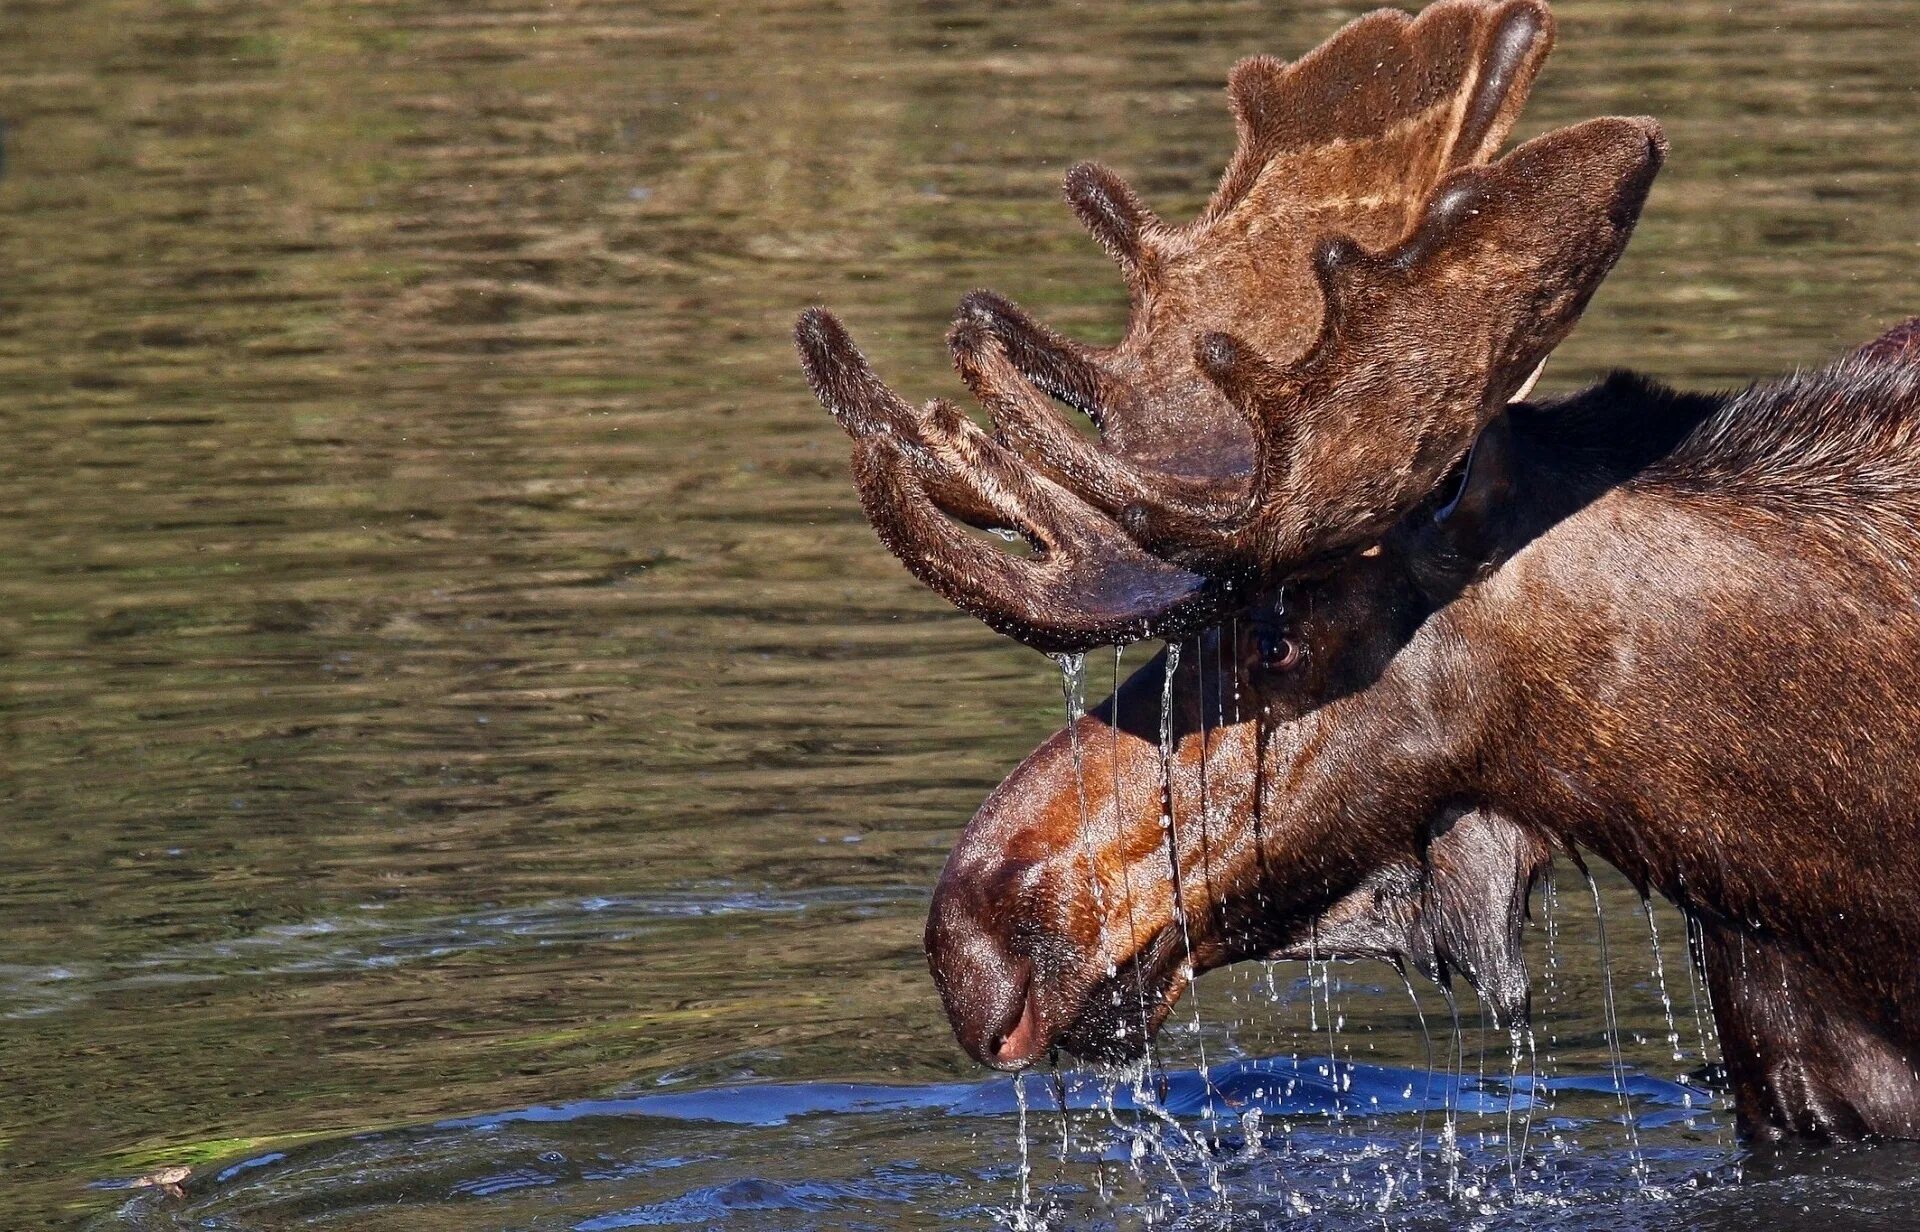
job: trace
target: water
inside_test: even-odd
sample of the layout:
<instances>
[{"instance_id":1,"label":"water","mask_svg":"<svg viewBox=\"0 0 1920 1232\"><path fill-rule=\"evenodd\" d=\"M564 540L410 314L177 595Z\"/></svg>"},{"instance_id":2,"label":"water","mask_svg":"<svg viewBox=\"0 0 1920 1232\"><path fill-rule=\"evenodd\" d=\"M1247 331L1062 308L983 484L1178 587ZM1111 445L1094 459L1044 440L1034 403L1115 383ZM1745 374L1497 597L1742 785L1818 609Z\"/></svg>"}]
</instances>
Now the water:
<instances>
[{"instance_id":1,"label":"water","mask_svg":"<svg viewBox=\"0 0 1920 1232\"><path fill-rule=\"evenodd\" d=\"M785 337L799 307L831 302L905 393L955 393L939 335L965 289L992 285L1079 337L1112 338L1124 291L1056 199L1065 165L1099 156L1174 218L1201 202L1226 151L1223 72L1242 53L1306 48L1359 7L1205 3L1073 8L764 4L722 10L628 0L243 4L233 0L11 0L0 23L0 417L10 435L0 466L0 896L1 1222L14 1227L388 1228L982 1226L1012 1200L1018 1155L1010 1085L978 1082L949 1039L919 953L924 900L959 824L1002 773L1060 721L1052 667L924 594L872 541L845 477L845 444L805 391ZM1674 149L1633 249L1543 380L1562 389L1621 362L1701 385L1816 361L1913 311L1913 236L1920 231L1911 10L1893 4L1561 4L1561 39L1525 131L1606 111L1660 114ZM1464 1213L1425 1181L1392 1191L1396 1221L1581 1227L1882 1226L1914 1202L1905 1149L1753 1157L1724 1185L1725 1118L1631 1087L1655 1197L1631 1183L1606 1073L1595 937L1562 920L1548 1077L1577 1087L1534 1112L1535 1205ZM1451 1087L1424 1057L1417 1017L1391 971L1342 969L1340 1064L1381 1065L1417 1104L1379 1115L1296 1092L1261 1111L1262 1150L1217 1150L1231 1209L1211 1200L1206 1164L1121 1087L1115 1120L1157 1135L1136 1176L1122 1129L1081 1112L1058 1180L1037 1156L1033 1203L1050 1224L1378 1226L1382 1160L1405 1160L1432 1075L1428 1148ZM1174 1125L1198 1140L1242 1123L1178 1101L1203 1045L1214 1084L1254 1057L1324 1057L1286 968L1278 1006L1247 992L1249 973L1209 976L1198 1034L1172 1029L1159 1050ZM1671 1083L1658 991L1622 954L1618 1019L1632 1081ZM1463 1185L1505 1172L1504 1091L1460 1112ZM672 1095L754 1109L746 1121L629 1100ZM181 1194L110 1186L192 1165ZM1636 911L1630 889L1602 879L1611 921ZM512 1117L528 1108L599 1109L544 1121Z\"/></svg>"}]
</instances>

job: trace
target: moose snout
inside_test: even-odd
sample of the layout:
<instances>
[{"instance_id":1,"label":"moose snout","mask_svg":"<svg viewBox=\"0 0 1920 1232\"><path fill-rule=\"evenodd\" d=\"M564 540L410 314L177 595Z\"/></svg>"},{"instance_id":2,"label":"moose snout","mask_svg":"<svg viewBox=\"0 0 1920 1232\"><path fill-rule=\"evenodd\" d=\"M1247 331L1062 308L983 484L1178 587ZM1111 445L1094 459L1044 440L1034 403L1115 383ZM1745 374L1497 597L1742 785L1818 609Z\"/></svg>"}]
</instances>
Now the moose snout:
<instances>
[{"instance_id":1,"label":"moose snout","mask_svg":"<svg viewBox=\"0 0 1920 1232\"><path fill-rule=\"evenodd\" d=\"M1016 1070L1030 1064L1045 1046L1034 988L1034 965L1030 956L1017 951L1008 914L1010 896L979 884L962 870L948 869L936 890L924 939L930 970L959 1044L976 1061L997 1069ZM1005 878L992 879L1004 888Z\"/></svg>"}]
</instances>

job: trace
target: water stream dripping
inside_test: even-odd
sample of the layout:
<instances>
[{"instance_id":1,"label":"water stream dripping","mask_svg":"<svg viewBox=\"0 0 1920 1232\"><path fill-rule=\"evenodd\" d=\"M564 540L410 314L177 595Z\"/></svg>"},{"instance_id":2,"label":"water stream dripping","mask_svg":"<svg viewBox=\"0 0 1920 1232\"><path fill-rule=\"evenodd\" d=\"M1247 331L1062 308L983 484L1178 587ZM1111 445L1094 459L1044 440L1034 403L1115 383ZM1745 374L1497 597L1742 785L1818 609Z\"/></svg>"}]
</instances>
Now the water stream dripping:
<instances>
[{"instance_id":1,"label":"water stream dripping","mask_svg":"<svg viewBox=\"0 0 1920 1232\"><path fill-rule=\"evenodd\" d=\"M1104 885L1099 870L1090 831L1085 758L1078 724L1085 714L1086 659L1083 652L1054 656L1061 670L1063 703L1076 789L1078 812L1078 836L1097 922L1097 952L1105 958L1109 978L1117 974L1108 927ZM1063 1172L1070 1152L1070 1118L1064 1083L1055 1067L1057 1103L1061 1131L1060 1162ZM1119 650L1116 646L1114 702L1114 739L1116 746L1115 795L1116 825L1118 817L1118 774L1117 770ZM1117 988L1110 995L1117 1001L1120 995ZM1142 1035L1147 1030L1143 1008ZM1129 921L1132 925L1131 904L1129 893ZM1111 1097L1107 1105L1112 1113Z\"/></svg>"},{"instance_id":2,"label":"water stream dripping","mask_svg":"<svg viewBox=\"0 0 1920 1232\"><path fill-rule=\"evenodd\" d=\"M1543 881L1543 918L1545 937L1546 961L1543 972L1549 1024L1557 1020L1557 1011L1560 1006L1562 955L1558 929L1559 918L1557 886L1553 868L1549 866ZM1544 1096L1544 1106L1550 1120L1556 1119L1557 1101L1552 1094L1551 1082L1558 1077L1557 1034L1550 1026L1547 1032L1547 1049L1545 1057L1546 1082L1538 1085ZM1529 1034L1530 1045L1538 1045L1531 1028ZM1536 1074L1538 1064L1536 1051Z\"/></svg>"},{"instance_id":3,"label":"water stream dripping","mask_svg":"<svg viewBox=\"0 0 1920 1232\"><path fill-rule=\"evenodd\" d=\"M1441 984L1441 992L1450 1014L1452 1038L1444 1091L1444 1119L1439 1150L1440 1157L1446 1168L1445 1192L1449 1200L1457 1199L1459 1193L1462 1156L1458 1143L1459 1099L1464 1070L1464 1041L1455 994L1449 986Z\"/></svg>"},{"instance_id":4,"label":"water stream dripping","mask_svg":"<svg viewBox=\"0 0 1920 1232\"><path fill-rule=\"evenodd\" d=\"M1525 1146L1524 1142L1517 1142L1514 1128L1516 1099L1518 1095L1518 1079L1522 1041L1521 1031L1517 1023L1508 1026L1509 1056L1504 1114L1504 1141L1511 1197L1517 1199L1521 1191L1521 1172Z\"/></svg>"},{"instance_id":5,"label":"water stream dripping","mask_svg":"<svg viewBox=\"0 0 1920 1232\"><path fill-rule=\"evenodd\" d=\"M1683 913L1688 960L1687 969L1700 1058L1703 1064L1710 1064L1720 1059L1717 1032L1717 1022L1712 1015L1711 993L1705 979L1704 950L1698 922L1692 915Z\"/></svg>"},{"instance_id":6,"label":"water stream dripping","mask_svg":"<svg viewBox=\"0 0 1920 1232\"><path fill-rule=\"evenodd\" d=\"M1643 1190L1648 1182L1648 1170L1640 1149L1636 1120L1623 1077L1624 1063L1620 1045L1609 949L1602 903L1597 885L1590 872L1582 869L1594 904L1598 941L1598 954L1602 979L1604 1022L1609 1068L1615 1094L1624 1118L1632 1172Z\"/></svg>"},{"instance_id":7,"label":"water stream dripping","mask_svg":"<svg viewBox=\"0 0 1920 1232\"><path fill-rule=\"evenodd\" d=\"M1113 650L1111 721L1109 725L1111 811L1114 851L1123 850L1125 845L1120 766L1120 741L1122 728L1120 702L1124 647L1116 645ZM1143 975L1136 963L1133 969L1142 1049L1137 1085L1142 1094L1155 1064ZM1139 953L1140 945L1136 908L1132 890L1132 867L1123 861L1121 868L1122 893L1127 916L1129 953ZM1117 969L1110 961L1108 973L1109 979L1117 974ZM1112 994L1117 998L1120 994L1117 987Z\"/></svg>"},{"instance_id":8,"label":"water stream dripping","mask_svg":"<svg viewBox=\"0 0 1920 1232\"><path fill-rule=\"evenodd\" d=\"M1174 686L1181 658L1181 643L1169 640L1165 647L1166 659L1162 685L1159 732L1162 785L1161 827L1165 835L1172 893L1172 908L1181 936L1193 1036L1197 1053L1197 1073L1205 1093L1200 1118L1206 1123L1216 1120L1215 1092L1209 1073L1189 922L1184 897L1184 878L1179 856L1180 845L1175 795L1174 752ZM1217 1205L1228 1200L1219 1163L1204 1138L1189 1133L1154 1099L1146 1105L1176 1130L1201 1161Z\"/></svg>"},{"instance_id":9,"label":"water stream dripping","mask_svg":"<svg viewBox=\"0 0 1920 1232\"><path fill-rule=\"evenodd\" d=\"M1044 1227L1043 1221L1037 1220L1032 1212L1030 1186L1031 1168L1029 1142L1028 1103L1024 1084L1025 1072L1016 1072L1013 1077L1018 1117L1018 1149L1019 1153L1018 1172L1017 1207L1012 1226L1020 1232L1036 1231Z\"/></svg>"},{"instance_id":10,"label":"water stream dripping","mask_svg":"<svg viewBox=\"0 0 1920 1232\"><path fill-rule=\"evenodd\" d=\"M1692 996L1692 1004L1703 1071L1718 1067L1724 1073L1724 1048L1719 1038L1717 1019L1713 1011L1711 987L1705 967L1704 939L1699 922L1693 914L1683 911L1688 958L1688 970ZM1724 1148L1727 1144L1725 1125L1716 1120L1716 1143Z\"/></svg>"},{"instance_id":11,"label":"water stream dripping","mask_svg":"<svg viewBox=\"0 0 1920 1232\"><path fill-rule=\"evenodd\" d=\"M1431 1100L1431 1090L1434 1072L1434 1047L1424 1010L1411 980L1403 967L1396 963L1395 968L1412 1003L1416 1020L1419 1026L1424 1049L1424 1065L1425 1085L1418 1111L1416 1134L1408 1156L1416 1170L1416 1183L1424 1183L1424 1171L1421 1166L1426 1144L1427 1118ZM1403 1094L1403 1098L1411 1098L1410 1085Z\"/></svg>"},{"instance_id":12,"label":"water stream dripping","mask_svg":"<svg viewBox=\"0 0 1920 1232\"><path fill-rule=\"evenodd\" d=\"M1203 1084L1207 1082L1208 1068L1202 1026L1201 1008L1195 984L1194 955L1184 894L1184 879L1179 856L1180 843L1175 797L1173 693L1181 656L1181 643L1170 640L1165 647L1166 662L1163 677L1159 732L1162 779L1162 810L1159 823L1165 836L1172 892L1172 912L1181 934L1188 997L1192 1015L1191 1028L1198 1053L1198 1068ZM1202 1119L1211 1119L1213 1113L1210 1089Z\"/></svg>"},{"instance_id":13,"label":"water stream dripping","mask_svg":"<svg viewBox=\"0 0 1920 1232\"><path fill-rule=\"evenodd\" d=\"M1476 1039L1477 1049L1476 1072L1476 1090L1485 1090L1487 1022L1487 1005L1484 998L1476 997ZM1484 1120L1477 1137L1477 1143L1483 1150L1486 1145L1486 1130Z\"/></svg>"},{"instance_id":14,"label":"water stream dripping","mask_svg":"<svg viewBox=\"0 0 1920 1232\"><path fill-rule=\"evenodd\" d=\"M1527 1151L1530 1145L1536 1110L1542 1105L1544 1094L1535 1035L1530 1021L1524 1032L1529 1067L1528 1099L1523 1120L1519 1148L1520 1168L1525 1169Z\"/></svg>"},{"instance_id":15,"label":"water stream dripping","mask_svg":"<svg viewBox=\"0 0 1920 1232\"><path fill-rule=\"evenodd\" d=\"M1213 711L1211 725L1207 705L1206 638L1197 641L1194 663L1198 722L1199 786L1199 839L1202 865L1201 874L1213 922L1223 942L1230 941L1225 913L1226 896L1215 883L1213 863L1215 801L1211 791L1211 739L1225 724L1224 696L1221 653L1222 637L1214 636L1213 642ZM1229 1056L1235 1052L1232 1015L1227 1015L1221 1020L1222 1046ZM1213 1111L1209 1104L1206 1114L1210 1117Z\"/></svg>"},{"instance_id":16,"label":"water stream dripping","mask_svg":"<svg viewBox=\"0 0 1920 1232\"><path fill-rule=\"evenodd\" d=\"M1085 709L1085 655L1078 653L1054 656L1061 671L1063 701L1078 803L1078 837L1087 868L1089 886L1097 909L1103 906L1103 888L1099 877L1088 830L1088 808L1084 761L1078 725ZM1102 910L1099 920L1104 953L1105 916Z\"/></svg>"},{"instance_id":17,"label":"water stream dripping","mask_svg":"<svg viewBox=\"0 0 1920 1232\"><path fill-rule=\"evenodd\" d=\"M1676 1063L1684 1063L1685 1057L1677 1027L1674 1010L1664 971L1664 959L1659 931L1650 897L1643 896L1642 904L1647 920L1654 966L1653 971L1664 1014L1671 1059Z\"/></svg>"}]
</instances>

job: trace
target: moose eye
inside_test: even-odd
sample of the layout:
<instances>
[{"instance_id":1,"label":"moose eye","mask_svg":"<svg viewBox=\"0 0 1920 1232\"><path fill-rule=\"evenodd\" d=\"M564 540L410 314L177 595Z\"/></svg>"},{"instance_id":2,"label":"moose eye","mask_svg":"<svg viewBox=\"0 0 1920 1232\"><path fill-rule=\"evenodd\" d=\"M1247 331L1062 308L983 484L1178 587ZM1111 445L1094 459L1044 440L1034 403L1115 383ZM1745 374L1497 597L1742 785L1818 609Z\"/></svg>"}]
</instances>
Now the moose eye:
<instances>
[{"instance_id":1,"label":"moose eye","mask_svg":"<svg viewBox=\"0 0 1920 1232\"><path fill-rule=\"evenodd\" d=\"M1262 667L1271 672L1287 672L1298 666L1305 657L1304 647L1296 638L1282 634L1262 636L1260 643Z\"/></svg>"}]
</instances>

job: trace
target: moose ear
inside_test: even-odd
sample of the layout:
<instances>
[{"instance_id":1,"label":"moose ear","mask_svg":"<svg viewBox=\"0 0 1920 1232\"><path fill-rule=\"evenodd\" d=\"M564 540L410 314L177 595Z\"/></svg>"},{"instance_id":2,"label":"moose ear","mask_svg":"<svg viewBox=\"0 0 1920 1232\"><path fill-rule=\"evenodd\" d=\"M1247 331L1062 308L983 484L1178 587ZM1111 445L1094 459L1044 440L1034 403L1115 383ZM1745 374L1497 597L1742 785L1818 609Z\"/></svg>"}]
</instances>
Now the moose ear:
<instances>
[{"instance_id":1,"label":"moose ear","mask_svg":"<svg viewBox=\"0 0 1920 1232\"><path fill-rule=\"evenodd\" d=\"M1512 431L1510 421L1502 415L1484 428L1460 463L1453 483L1443 485L1441 496L1432 509L1431 523L1454 554L1481 561L1492 548L1491 540L1500 514L1511 498L1514 480Z\"/></svg>"},{"instance_id":2,"label":"moose ear","mask_svg":"<svg viewBox=\"0 0 1920 1232\"><path fill-rule=\"evenodd\" d=\"M1430 499L1405 519L1400 532L1409 538L1412 550L1406 554L1416 583L1434 602L1446 602L1498 560L1502 548L1505 513L1511 503L1515 472L1514 448L1510 421L1503 415L1492 420Z\"/></svg>"}]
</instances>

